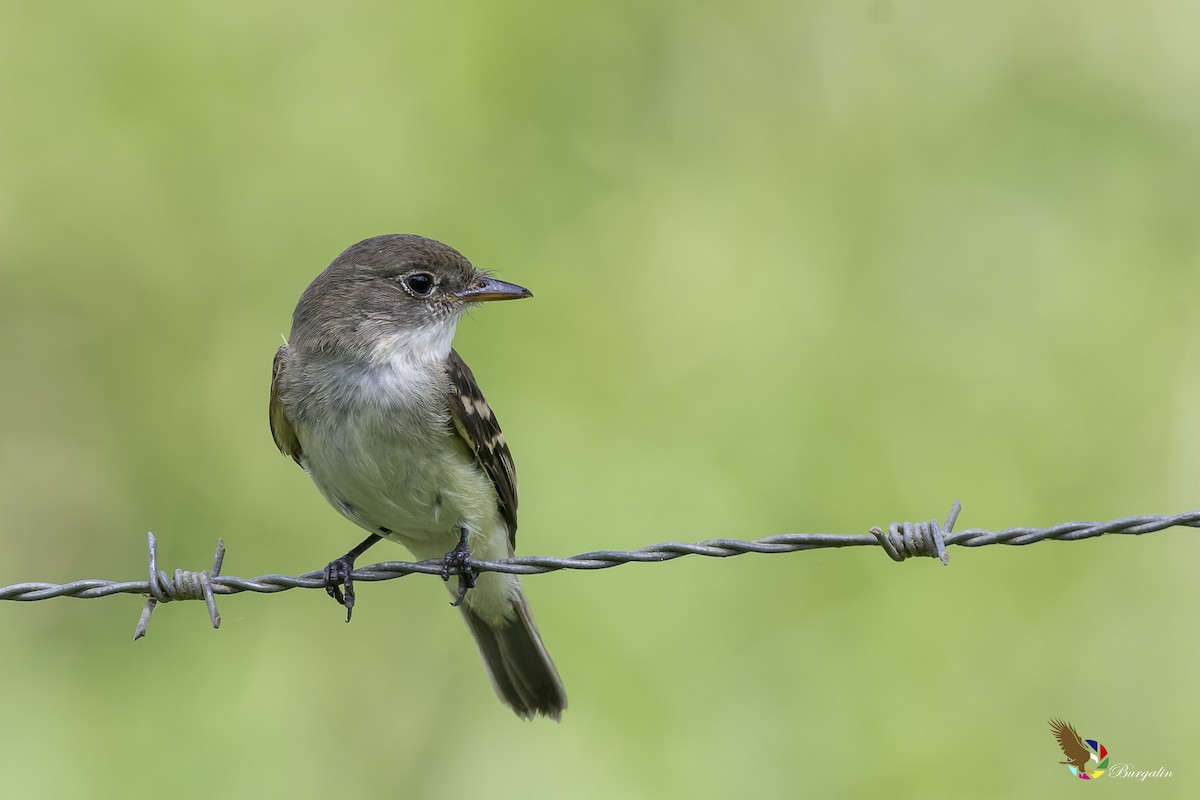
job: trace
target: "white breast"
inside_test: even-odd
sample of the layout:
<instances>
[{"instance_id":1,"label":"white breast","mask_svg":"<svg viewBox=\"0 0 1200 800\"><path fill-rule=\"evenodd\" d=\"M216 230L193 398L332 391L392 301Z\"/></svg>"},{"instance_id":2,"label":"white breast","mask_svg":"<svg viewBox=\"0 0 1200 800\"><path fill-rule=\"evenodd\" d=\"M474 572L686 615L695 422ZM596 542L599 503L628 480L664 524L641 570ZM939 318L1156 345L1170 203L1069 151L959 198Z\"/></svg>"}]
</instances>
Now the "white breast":
<instances>
[{"instance_id":1,"label":"white breast","mask_svg":"<svg viewBox=\"0 0 1200 800\"><path fill-rule=\"evenodd\" d=\"M458 541L460 524L466 524L471 531L489 530L498 520L496 491L450 423L444 360L426 360L443 345L432 336L418 342L410 338L381 345L377 365L332 365L321 370L311 398L320 398L321 413L307 415L296 427L304 453L303 466L332 505L362 528L402 542L420 556L431 548L441 555Z\"/></svg>"}]
</instances>

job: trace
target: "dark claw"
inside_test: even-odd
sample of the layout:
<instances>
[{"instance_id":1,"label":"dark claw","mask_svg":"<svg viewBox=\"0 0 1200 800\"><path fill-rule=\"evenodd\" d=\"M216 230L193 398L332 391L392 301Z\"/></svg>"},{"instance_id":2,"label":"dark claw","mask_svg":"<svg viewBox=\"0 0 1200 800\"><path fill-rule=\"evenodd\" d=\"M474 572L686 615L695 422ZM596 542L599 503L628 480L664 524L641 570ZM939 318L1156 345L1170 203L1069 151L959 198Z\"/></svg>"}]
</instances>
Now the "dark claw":
<instances>
[{"instance_id":1,"label":"dark claw","mask_svg":"<svg viewBox=\"0 0 1200 800\"><path fill-rule=\"evenodd\" d=\"M350 622L355 601L352 576L355 560L380 539L379 535L373 534L343 556L330 562L323 570L324 583L328 595L346 608L346 622Z\"/></svg>"},{"instance_id":2,"label":"dark claw","mask_svg":"<svg viewBox=\"0 0 1200 800\"><path fill-rule=\"evenodd\" d=\"M352 575L354 560L345 555L327 564L323 571L325 586L328 595L346 608L346 621L350 622L355 599Z\"/></svg>"},{"instance_id":3,"label":"dark claw","mask_svg":"<svg viewBox=\"0 0 1200 800\"><path fill-rule=\"evenodd\" d=\"M458 588L456 598L450 605L459 606L463 602L468 590L475 587L478 574L472 565L470 548L467 542L467 532L465 528L461 530L460 540L453 550L447 553L443 560L442 576L444 581L449 581L452 574L457 574L459 578Z\"/></svg>"}]
</instances>

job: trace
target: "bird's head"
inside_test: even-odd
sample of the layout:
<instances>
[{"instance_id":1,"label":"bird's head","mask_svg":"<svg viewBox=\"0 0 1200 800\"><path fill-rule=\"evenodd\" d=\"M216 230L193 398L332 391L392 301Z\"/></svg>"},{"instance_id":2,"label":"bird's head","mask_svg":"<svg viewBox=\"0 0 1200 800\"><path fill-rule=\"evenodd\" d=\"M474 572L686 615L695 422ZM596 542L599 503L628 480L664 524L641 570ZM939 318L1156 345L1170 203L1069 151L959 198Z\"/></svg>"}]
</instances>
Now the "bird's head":
<instances>
[{"instance_id":1,"label":"bird's head","mask_svg":"<svg viewBox=\"0 0 1200 800\"><path fill-rule=\"evenodd\" d=\"M408 234L391 234L366 239L343 251L310 285L300 298L293 319L292 341L315 351L331 350L363 357L390 357L396 352L404 352L419 360L446 358L457 322L474 305L485 302L532 297L526 288L499 280L475 268L460 252L435 240Z\"/></svg>"}]
</instances>

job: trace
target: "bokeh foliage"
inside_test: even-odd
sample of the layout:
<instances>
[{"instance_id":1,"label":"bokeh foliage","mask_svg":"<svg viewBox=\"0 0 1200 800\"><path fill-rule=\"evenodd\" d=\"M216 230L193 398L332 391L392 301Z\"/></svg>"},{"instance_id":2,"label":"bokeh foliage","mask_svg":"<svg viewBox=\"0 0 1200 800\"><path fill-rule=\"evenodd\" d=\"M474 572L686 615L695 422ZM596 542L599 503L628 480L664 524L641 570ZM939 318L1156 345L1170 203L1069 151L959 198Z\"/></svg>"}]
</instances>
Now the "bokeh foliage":
<instances>
[{"instance_id":1,"label":"bokeh foliage","mask_svg":"<svg viewBox=\"0 0 1200 800\"><path fill-rule=\"evenodd\" d=\"M273 448L265 423L269 363L300 290L342 247L377 232L423 232L535 291L536 300L478 311L456 340L498 410L522 472L521 551L562 555L676 539L862 529L894 518L939 518L961 496L964 526L1000 527L1184 510L1200 504L1200 52L1194 3L708 2L142 2L43 4L4 1L0 18L0 582L140 577L144 530L156 531L167 566L204 567L218 535L228 543L227 573L301 572L319 567L359 538ZM363 589L353 625L319 592L224 598L222 631L209 631L199 604L162 608L146 641L131 644L135 598L0 606L0 796L141 796L168 785L184 796L475 796L495 797L1046 796L1067 786L1046 719L1059 715L1139 768L1170 767L1177 777L1142 787L1156 796L1194 796L1197 745L1195 535L1177 530L1142 538L952 552L949 570L927 560L897 565L869 550L700 561L528 578L526 585L572 701L562 724L521 724L493 699L467 635L437 581L417 577Z\"/></svg>"}]
</instances>

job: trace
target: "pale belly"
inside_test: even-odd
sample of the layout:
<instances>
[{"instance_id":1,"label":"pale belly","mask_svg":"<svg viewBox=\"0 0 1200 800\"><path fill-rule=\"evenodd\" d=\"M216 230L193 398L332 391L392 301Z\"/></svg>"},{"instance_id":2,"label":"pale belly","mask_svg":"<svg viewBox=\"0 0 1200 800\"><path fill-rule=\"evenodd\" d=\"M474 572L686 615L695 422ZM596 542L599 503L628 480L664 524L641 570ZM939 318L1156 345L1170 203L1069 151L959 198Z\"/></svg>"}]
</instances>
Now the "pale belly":
<instances>
[{"instance_id":1,"label":"pale belly","mask_svg":"<svg viewBox=\"0 0 1200 800\"><path fill-rule=\"evenodd\" d=\"M468 529L471 547L477 558L490 559L507 557L507 537L492 536L498 522L495 490L462 441L452 431L411 437L400 432L408 427L393 412L387 419L361 415L346 423L298 431L304 452L303 465L321 492L338 511L364 529L405 545L419 559L438 558L457 545L463 525Z\"/></svg>"}]
</instances>

